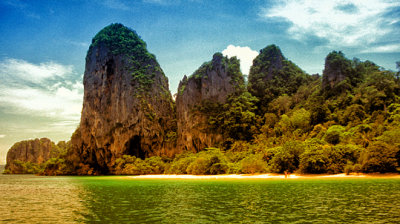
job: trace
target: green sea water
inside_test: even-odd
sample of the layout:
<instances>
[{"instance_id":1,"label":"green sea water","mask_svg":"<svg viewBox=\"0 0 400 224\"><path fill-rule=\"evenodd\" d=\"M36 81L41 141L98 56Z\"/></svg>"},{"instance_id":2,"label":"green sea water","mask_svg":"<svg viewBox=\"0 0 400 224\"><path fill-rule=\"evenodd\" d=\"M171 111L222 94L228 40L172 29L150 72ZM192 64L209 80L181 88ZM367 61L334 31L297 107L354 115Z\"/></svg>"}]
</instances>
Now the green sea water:
<instances>
[{"instance_id":1,"label":"green sea water","mask_svg":"<svg viewBox=\"0 0 400 224\"><path fill-rule=\"evenodd\" d=\"M102 177L44 177L29 175L0 175L0 223L90 223L94 222L105 223L400 223L400 179L347 179L290 179L242 180L228 179L212 180L202 179L198 180L148 179L140 180L127 177L110 176Z\"/></svg>"}]
</instances>

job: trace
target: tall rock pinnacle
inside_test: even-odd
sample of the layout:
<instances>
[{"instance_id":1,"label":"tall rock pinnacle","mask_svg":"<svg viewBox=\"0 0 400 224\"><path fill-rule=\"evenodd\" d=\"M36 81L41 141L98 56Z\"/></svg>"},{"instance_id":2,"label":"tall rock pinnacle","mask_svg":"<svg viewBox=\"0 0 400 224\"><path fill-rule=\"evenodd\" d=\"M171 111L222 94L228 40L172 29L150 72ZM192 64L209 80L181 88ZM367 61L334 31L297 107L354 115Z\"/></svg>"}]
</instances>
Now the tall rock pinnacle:
<instances>
[{"instance_id":1,"label":"tall rock pinnacle","mask_svg":"<svg viewBox=\"0 0 400 224\"><path fill-rule=\"evenodd\" d=\"M167 78L164 74L154 56L147 51L145 42L132 30L120 24L111 24L100 31L93 39L86 57L86 66L84 76L84 99L80 126L72 137L73 151L70 158L76 166L88 166L92 172L104 174L112 173L115 160L123 155L130 155L143 158L153 155L168 154L174 143L165 136L171 136L170 132L174 132L175 126L174 104L169 90Z\"/></svg>"}]
</instances>

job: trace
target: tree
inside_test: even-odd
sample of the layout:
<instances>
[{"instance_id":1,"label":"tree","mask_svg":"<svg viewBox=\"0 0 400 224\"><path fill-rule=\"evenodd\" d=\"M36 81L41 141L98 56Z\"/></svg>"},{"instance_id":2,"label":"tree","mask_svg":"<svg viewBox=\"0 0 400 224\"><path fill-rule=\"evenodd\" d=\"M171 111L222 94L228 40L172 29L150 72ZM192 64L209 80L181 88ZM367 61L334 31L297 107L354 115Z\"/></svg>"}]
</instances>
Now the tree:
<instances>
[{"instance_id":1,"label":"tree","mask_svg":"<svg viewBox=\"0 0 400 224\"><path fill-rule=\"evenodd\" d=\"M343 126L337 125L333 125L326 131L325 140L329 143L336 145L337 144L341 141L341 138L345 129Z\"/></svg>"},{"instance_id":2,"label":"tree","mask_svg":"<svg viewBox=\"0 0 400 224\"><path fill-rule=\"evenodd\" d=\"M266 162L262 159L262 155L260 154L250 154L248 157L244 158L241 162L241 171L242 173L251 174L258 173L262 173L266 171Z\"/></svg>"},{"instance_id":3,"label":"tree","mask_svg":"<svg viewBox=\"0 0 400 224\"><path fill-rule=\"evenodd\" d=\"M293 172L298 169L300 161L300 156L304 151L304 145L302 142L298 141L288 141L290 142L286 142L283 146L281 146L274 148L273 152L274 154L271 160L270 160L268 164L272 172L282 173L285 171Z\"/></svg>"},{"instance_id":4,"label":"tree","mask_svg":"<svg viewBox=\"0 0 400 224\"><path fill-rule=\"evenodd\" d=\"M361 157L361 162L363 171L368 173L373 172L378 172L382 173L387 172L396 172L396 167L398 166L396 157L396 153L400 150L395 146L379 141L377 141L369 145L367 149L362 152Z\"/></svg>"},{"instance_id":5,"label":"tree","mask_svg":"<svg viewBox=\"0 0 400 224\"><path fill-rule=\"evenodd\" d=\"M308 140L304 143L304 152L300 155L299 170L302 173L316 173L314 174L322 173L326 173L329 161L329 157L327 152L324 150L323 143L322 141L318 139L313 138Z\"/></svg>"},{"instance_id":6,"label":"tree","mask_svg":"<svg viewBox=\"0 0 400 224\"><path fill-rule=\"evenodd\" d=\"M225 139L240 140L244 140L248 141L252 139L254 135L259 133L261 118L254 112L257 108L255 104L259 101L247 91L242 91L244 92L239 92L228 97L227 101L219 110L220 112L213 114L209 116L209 124L211 124L214 129L223 134Z\"/></svg>"},{"instance_id":7,"label":"tree","mask_svg":"<svg viewBox=\"0 0 400 224\"><path fill-rule=\"evenodd\" d=\"M211 148L207 150L209 151L204 151L200 152L196 155L197 157L194 161L190 163L186 170L188 174L192 174L199 175L201 174L206 175L211 175L224 174L228 171L228 167L227 162L223 154L219 149Z\"/></svg>"}]
</instances>

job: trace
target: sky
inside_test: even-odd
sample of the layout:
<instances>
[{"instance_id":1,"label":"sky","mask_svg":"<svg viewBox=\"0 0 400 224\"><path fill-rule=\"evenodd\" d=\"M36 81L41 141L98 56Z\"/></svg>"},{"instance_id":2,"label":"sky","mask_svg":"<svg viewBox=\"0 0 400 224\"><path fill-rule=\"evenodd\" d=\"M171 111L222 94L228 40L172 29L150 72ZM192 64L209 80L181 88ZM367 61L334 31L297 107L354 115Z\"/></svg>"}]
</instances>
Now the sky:
<instances>
[{"instance_id":1,"label":"sky","mask_svg":"<svg viewBox=\"0 0 400 224\"><path fill-rule=\"evenodd\" d=\"M4 164L7 151L15 142L34 138L47 137L55 141L68 140L79 123L83 96L82 80L85 67L85 57L92 38L104 27L112 23L121 23L135 30L147 44L149 51L155 55L169 81L169 86L172 94L176 93L179 82L185 75L190 75L203 63L211 60L214 52L221 52L229 57L236 56L240 59L242 72L247 75L254 58L261 49L273 43L280 47L285 57L292 61L309 74L323 73L325 55L334 50L340 50L349 58L357 57L362 60L370 60L387 69L396 71L396 61L400 61L400 1L396 0L188 0L67 0L0 0L0 164Z\"/></svg>"}]
</instances>

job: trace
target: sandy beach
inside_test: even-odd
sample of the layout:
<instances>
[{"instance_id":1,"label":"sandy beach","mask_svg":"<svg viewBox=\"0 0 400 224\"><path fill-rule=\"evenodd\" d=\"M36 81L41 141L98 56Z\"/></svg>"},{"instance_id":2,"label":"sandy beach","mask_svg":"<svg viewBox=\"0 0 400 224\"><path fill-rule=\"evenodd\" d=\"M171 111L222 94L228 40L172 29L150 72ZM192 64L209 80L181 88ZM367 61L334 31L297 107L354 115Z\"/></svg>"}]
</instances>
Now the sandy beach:
<instances>
[{"instance_id":1,"label":"sandy beach","mask_svg":"<svg viewBox=\"0 0 400 224\"><path fill-rule=\"evenodd\" d=\"M238 174L216 175L172 175L168 174L156 175L147 175L133 176L130 178L139 179L312 179L335 178L396 178L400 179L400 175L398 174L353 174L347 175L343 173L341 174L336 174L332 175L328 174L308 175L291 174L286 177L282 174L256 174L252 175L246 174Z\"/></svg>"}]
</instances>

